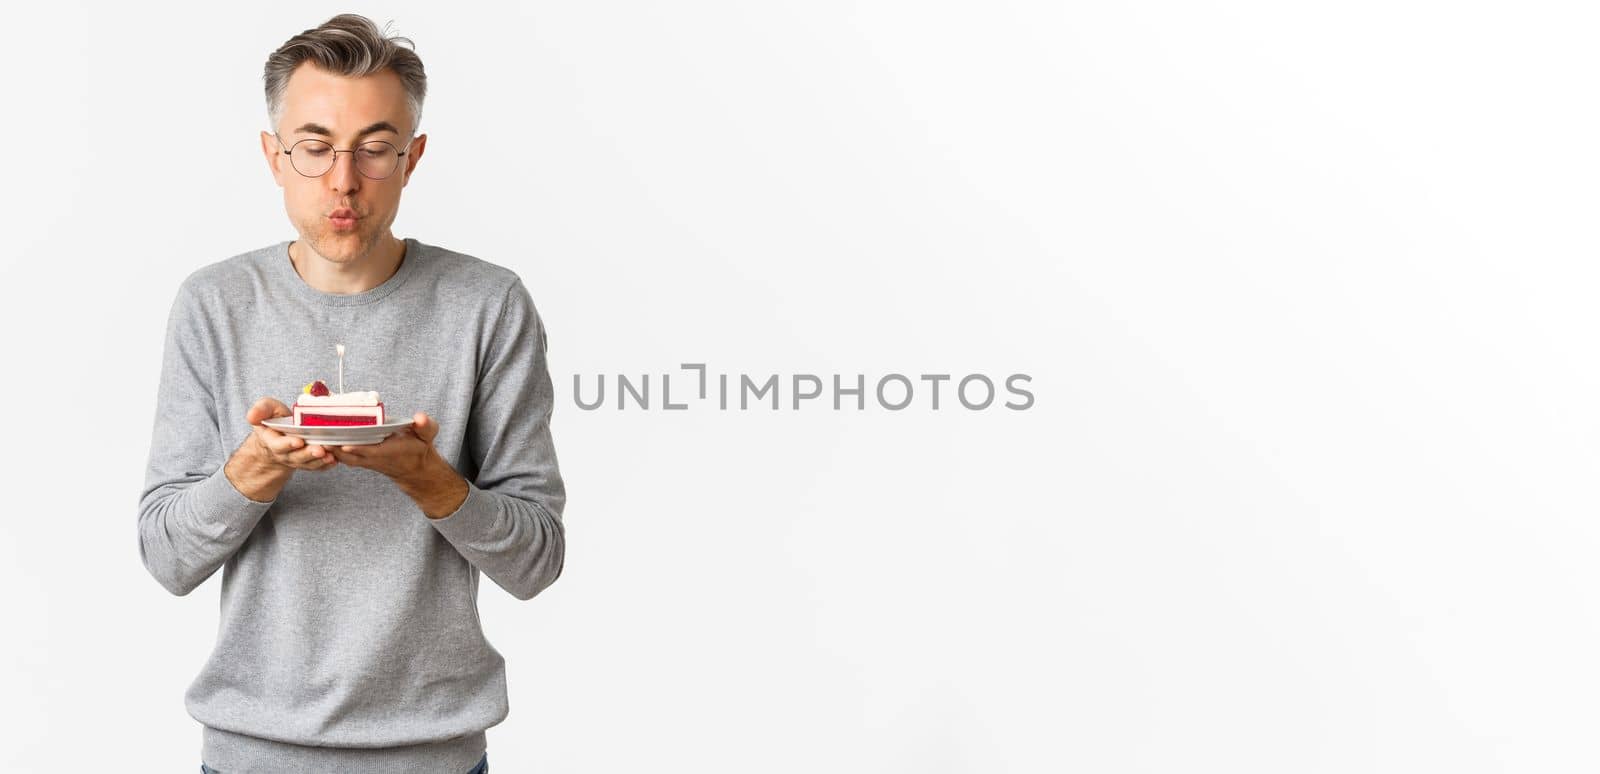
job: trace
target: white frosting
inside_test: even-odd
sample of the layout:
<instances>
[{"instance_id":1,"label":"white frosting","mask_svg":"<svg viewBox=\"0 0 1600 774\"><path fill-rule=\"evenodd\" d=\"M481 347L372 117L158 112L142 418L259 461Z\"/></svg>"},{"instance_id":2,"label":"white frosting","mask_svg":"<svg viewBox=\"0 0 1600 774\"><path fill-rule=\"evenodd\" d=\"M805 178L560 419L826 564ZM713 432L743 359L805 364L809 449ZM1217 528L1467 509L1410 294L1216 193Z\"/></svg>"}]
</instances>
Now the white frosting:
<instances>
[{"instance_id":1,"label":"white frosting","mask_svg":"<svg viewBox=\"0 0 1600 774\"><path fill-rule=\"evenodd\" d=\"M376 406L380 402L378 391L361 391L317 396L304 393L297 396L296 405L307 406Z\"/></svg>"}]
</instances>

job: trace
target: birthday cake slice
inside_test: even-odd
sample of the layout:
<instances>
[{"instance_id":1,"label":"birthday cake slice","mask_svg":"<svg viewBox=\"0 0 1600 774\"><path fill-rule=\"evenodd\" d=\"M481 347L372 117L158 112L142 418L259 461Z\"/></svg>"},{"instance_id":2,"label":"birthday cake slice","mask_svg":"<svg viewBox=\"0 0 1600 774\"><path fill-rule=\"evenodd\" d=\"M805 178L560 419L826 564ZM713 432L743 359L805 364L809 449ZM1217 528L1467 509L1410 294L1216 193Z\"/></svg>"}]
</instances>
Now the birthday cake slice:
<instances>
[{"instance_id":1,"label":"birthday cake slice","mask_svg":"<svg viewBox=\"0 0 1600 774\"><path fill-rule=\"evenodd\" d=\"M292 408L294 424L305 426L350 426L383 424L385 420L384 406L377 391L367 391L332 394L324 382L317 380L305 386Z\"/></svg>"}]
</instances>

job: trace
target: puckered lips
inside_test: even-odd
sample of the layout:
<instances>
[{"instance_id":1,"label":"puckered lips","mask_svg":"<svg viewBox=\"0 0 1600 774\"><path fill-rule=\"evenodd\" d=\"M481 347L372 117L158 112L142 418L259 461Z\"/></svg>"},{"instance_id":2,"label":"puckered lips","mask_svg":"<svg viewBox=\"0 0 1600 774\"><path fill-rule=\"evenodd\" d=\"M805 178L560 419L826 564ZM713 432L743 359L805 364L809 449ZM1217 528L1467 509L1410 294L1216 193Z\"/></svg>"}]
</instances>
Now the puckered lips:
<instances>
[{"instance_id":1,"label":"puckered lips","mask_svg":"<svg viewBox=\"0 0 1600 774\"><path fill-rule=\"evenodd\" d=\"M353 230L360 217L352 208L338 208L329 214L328 217L335 230L342 231Z\"/></svg>"}]
</instances>

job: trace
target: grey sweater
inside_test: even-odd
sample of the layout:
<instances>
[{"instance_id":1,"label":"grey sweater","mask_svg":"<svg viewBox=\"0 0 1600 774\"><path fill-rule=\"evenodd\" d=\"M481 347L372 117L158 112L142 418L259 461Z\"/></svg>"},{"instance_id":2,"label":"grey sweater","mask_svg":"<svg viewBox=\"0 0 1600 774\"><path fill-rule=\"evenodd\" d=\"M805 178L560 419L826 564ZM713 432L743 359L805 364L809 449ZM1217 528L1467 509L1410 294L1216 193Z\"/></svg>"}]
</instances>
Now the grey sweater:
<instances>
[{"instance_id":1,"label":"grey sweater","mask_svg":"<svg viewBox=\"0 0 1600 774\"><path fill-rule=\"evenodd\" d=\"M408 238L399 271L375 289L352 295L325 294L304 283L289 260L287 241L199 268L181 283L168 322L147 475L138 506L138 547L147 570L171 593L184 596L222 567L220 619L214 651L184 696L188 713L203 725L203 761L224 774L303 771L376 772L467 772L486 750L485 730L508 716L504 660L482 633L477 606L480 572L520 600L532 598L558 578L564 566L563 486L549 428L554 395L545 357L546 335L528 291L514 271ZM252 403L269 395L291 405L301 386L319 377L338 390L335 343L345 343L344 390L377 390L392 420L424 411L440 425L434 448L470 483L470 493L455 514L432 521L383 474L349 465L296 473L273 502L250 501L225 477L222 466L252 430L244 418Z\"/></svg>"}]
</instances>

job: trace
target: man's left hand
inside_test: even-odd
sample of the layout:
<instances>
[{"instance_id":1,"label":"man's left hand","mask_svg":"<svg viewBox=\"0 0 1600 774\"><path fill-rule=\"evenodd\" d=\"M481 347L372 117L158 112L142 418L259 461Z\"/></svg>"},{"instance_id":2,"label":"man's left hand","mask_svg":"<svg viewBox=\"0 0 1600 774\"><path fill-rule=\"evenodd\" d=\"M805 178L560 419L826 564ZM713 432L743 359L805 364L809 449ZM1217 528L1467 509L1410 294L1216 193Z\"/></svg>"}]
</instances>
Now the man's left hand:
<instances>
[{"instance_id":1,"label":"man's left hand","mask_svg":"<svg viewBox=\"0 0 1600 774\"><path fill-rule=\"evenodd\" d=\"M439 455L433 445L440 428L425 412L417 412L413 417L413 427L394 433L377 445L339 446L333 453L338 462L379 472L390 478L432 518L441 518L454 512L468 494L467 482Z\"/></svg>"}]
</instances>

